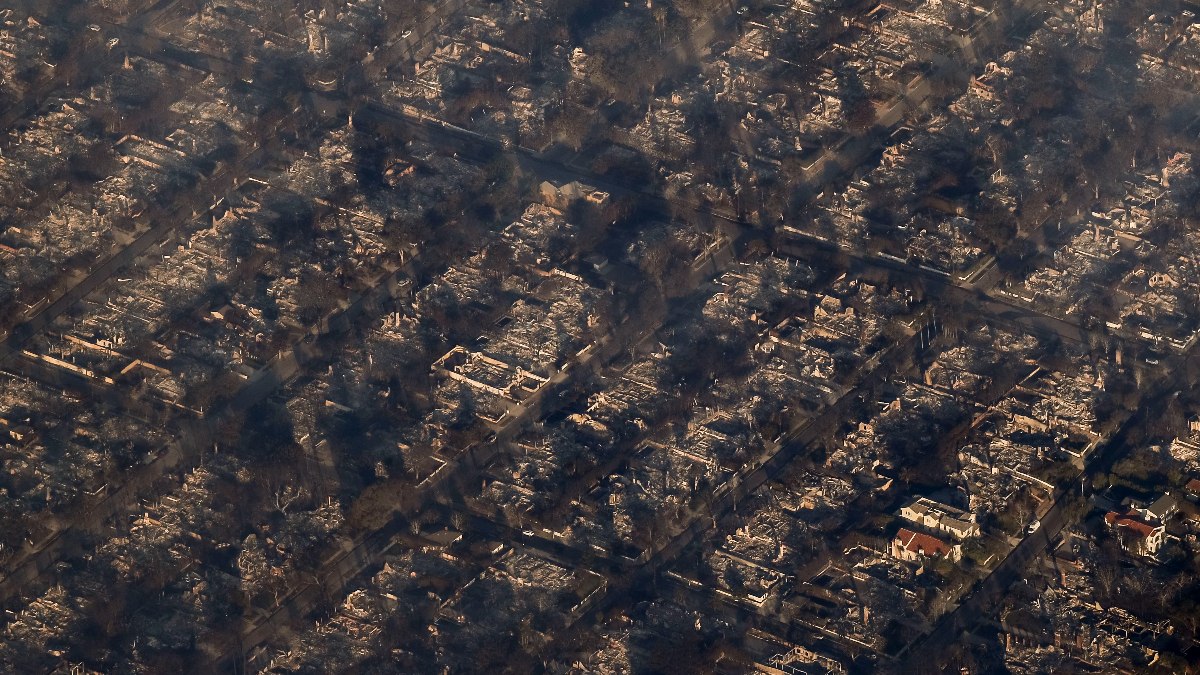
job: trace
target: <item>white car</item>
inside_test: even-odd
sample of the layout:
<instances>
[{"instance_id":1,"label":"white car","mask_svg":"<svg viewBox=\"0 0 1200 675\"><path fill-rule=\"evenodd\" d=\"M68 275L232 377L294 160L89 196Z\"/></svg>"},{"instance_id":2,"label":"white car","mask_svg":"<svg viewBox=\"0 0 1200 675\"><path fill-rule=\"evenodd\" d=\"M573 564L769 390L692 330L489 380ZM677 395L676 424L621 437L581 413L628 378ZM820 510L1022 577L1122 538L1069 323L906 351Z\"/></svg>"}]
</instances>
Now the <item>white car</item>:
<instances>
[{"instance_id":1,"label":"white car","mask_svg":"<svg viewBox=\"0 0 1200 675\"><path fill-rule=\"evenodd\" d=\"M1027 534L1033 534L1040 529L1041 521L1036 519L1027 526Z\"/></svg>"}]
</instances>

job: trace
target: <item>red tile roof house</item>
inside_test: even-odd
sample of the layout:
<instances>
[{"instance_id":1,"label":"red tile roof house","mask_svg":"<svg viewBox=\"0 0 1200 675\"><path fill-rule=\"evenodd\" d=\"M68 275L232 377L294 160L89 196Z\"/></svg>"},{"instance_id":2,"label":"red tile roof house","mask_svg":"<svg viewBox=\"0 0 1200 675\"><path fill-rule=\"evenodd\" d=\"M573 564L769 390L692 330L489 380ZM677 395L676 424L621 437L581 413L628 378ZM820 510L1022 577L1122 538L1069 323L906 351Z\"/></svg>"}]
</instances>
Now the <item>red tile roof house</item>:
<instances>
[{"instance_id":1,"label":"red tile roof house","mask_svg":"<svg viewBox=\"0 0 1200 675\"><path fill-rule=\"evenodd\" d=\"M1163 543L1165 536L1165 527L1161 524L1153 524L1141 518L1134 510L1123 514L1110 510L1105 516L1106 523L1117 532L1122 546L1126 551L1143 555L1156 555Z\"/></svg>"},{"instance_id":2,"label":"red tile roof house","mask_svg":"<svg viewBox=\"0 0 1200 675\"><path fill-rule=\"evenodd\" d=\"M1193 498L1200 499L1200 478L1191 478L1185 486L1186 493Z\"/></svg>"},{"instance_id":3,"label":"red tile roof house","mask_svg":"<svg viewBox=\"0 0 1200 675\"><path fill-rule=\"evenodd\" d=\"M917 561L927 558L945 557L950 560L956 562L961 558L962 552L960 545L952 545L928 534L913 531L906 528L901 528L893 539L891 545L891 552L894 557L908 561Z\"/></svg>"}]
</instances>

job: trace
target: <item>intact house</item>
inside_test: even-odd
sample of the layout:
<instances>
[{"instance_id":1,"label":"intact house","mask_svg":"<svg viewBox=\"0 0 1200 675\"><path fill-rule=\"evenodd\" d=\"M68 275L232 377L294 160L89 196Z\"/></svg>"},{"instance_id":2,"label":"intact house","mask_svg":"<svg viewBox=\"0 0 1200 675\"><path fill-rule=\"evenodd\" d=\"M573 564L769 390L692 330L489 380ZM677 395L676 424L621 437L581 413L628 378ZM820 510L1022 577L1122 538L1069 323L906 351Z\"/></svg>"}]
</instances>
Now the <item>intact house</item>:
<instances>
[{"instance_id":1,"label":"intact house","mask_svg":"<svg viewBox=\"0 0 1200 675\"><path fill-rule=\"evenodd\" d=\"M1148 521L1136 510L1130 510L1124 513L1109 511L1105 516L1105 522L1116 534L1123 549L1131 553L1139 555L1153 556L1157 554L1163 545L1165 538L1165 527L1162 523Z\"/></svg>"},{"instance_id":2,"label":"intact house","mask_svg":"<svg viewBox=\"0 0 1200 675\"><path fill-rule=\"evenodd\" d=\"M1164 524L1174 515L1178 512L1178 503L1176 498L1168 492L1152 501L1130 500L1129 505L1131 511L1136 511L1141 517L1149 522L1157 524Z\"/></svg>"},{"instance_id":3,"label":"intact house","mask_svg":"<svg viewBox=\"0 0 1200 675\"><path fill-rule=\"evenodd\" d=\"M597 207L603 207L608 204L610 195L608 193L576 181L569 182L560 186L548 181L540 183L539 190L542 200L545 204L558 209L566 209L572 202L581 199Z\"/></svg>"},{"instance_id":4,"label":"intact house","mask_svg":"<svg viewBox=\"0 0 1200 675\"><path fill-rule=\"evenodd\" d=\"M891 542L891 554L896 558L907 561L920 561L930 558L945 558L956 563L962 557L962 550L961 545L948 543L932 535L914 531L907 528L901 528Z\"/></svg>"},{"instance_id":5,"label":"intact house","mask_svg":"<svg viewBox=\"0 0 1200 675\"><path fill-rule=\"evenodd\" d=\"M933 531L947 534L959 541L979 535L981 531L974 515L951 506L939 503L925 497L917 497L901 508L899 512L900 517L912 523Z\"/></svg>"}]
</instances>

